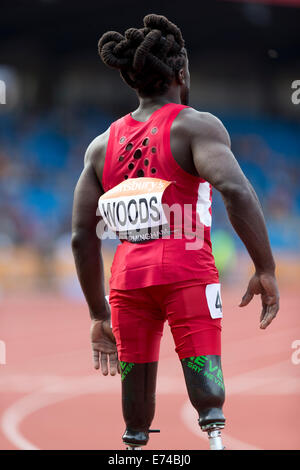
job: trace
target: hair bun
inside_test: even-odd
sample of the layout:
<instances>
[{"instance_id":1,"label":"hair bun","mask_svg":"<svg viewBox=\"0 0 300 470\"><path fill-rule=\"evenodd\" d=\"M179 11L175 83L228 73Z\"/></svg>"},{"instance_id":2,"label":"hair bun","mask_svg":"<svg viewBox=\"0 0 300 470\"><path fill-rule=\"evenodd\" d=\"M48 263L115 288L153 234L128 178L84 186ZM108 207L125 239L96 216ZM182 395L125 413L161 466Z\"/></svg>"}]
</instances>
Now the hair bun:
<instances>
[{"instance_id":1,"label":"hair bun","mask_svg":"<svg viewBox=\"0 0 300 470\"><path fill-rule=\"evenodd\" d=\"M117 32L113 31L109 31L105 33L104 33L100 39L98 43L98 47L99 51L100 54L102 49L105 44L112 41L116 43L119 42L124 39L124 36L121 34Z\"/></svg>"},{"instance_id":2,"label":"hair bun","mask_svg":"<svg viewBox=\"0 0 300 470\"><path fill-rule=\"evenodd\" d=\"M162 35L161 31L157 30L151 30L144 39L140 46L137 49L134 57L133 64L133 69L138 72L140 72L144 66L147 56L151 51L151 50L154 46L159 44Z\"/></svg>"},{"instance_id":3,"label":"hair bun","mask_svg":"<svg viewBox=\"0 0 300 470\"><path fill-rule=\"evenodd\" d=\"M139 29L135 28L131 28L127 29L124 35L114 31L105 32L98 42L98 49L100 57L107 66L120 70L121 76L128 85L137 90L146 94L163 93L167 90L175 75L184 64L185 60L184 54L181 53L184 43L180 29L163 16L154 14L145 15L144 22L144 27Z\"/></svg>"},{"instance_id":4,"label":"hair bun","mask_svg":"<svg viewBox=\"0 0 300 470\"><path fill-rule=\"evenodd\" d=\"M144 39L144 35L142 30L134 28L130 28L126 30L125 34L125 38L129 40L135 45L139 45Z\"/></svg>"},{"instance_id":5,"label":"hair bun","mask_svg":"<svg viewBox=\"0 0 300 470\"><path fill-rule=\"evenodd\" d=\"M122 53L127 46L128 40L124 38L124 36L117 32L113 31L109 31L102 36L98 43L98 51L104 63L110 67L114 68L119 69L129 64L130 60L128 57L120 57Z\"/></svg>"},{"instance_id":6,"label":"hair bun","mask_svg":"<svg viewBox=\"0 0 300 470\"><path fill-rule=\"evenodd\" d=\"M181 32L177 26L166 18L165 16L153 14L149 14L144 17L144 23L145 27L152 29L159 29L166 37L169 33L173 35L181 48L184 47L184 41Z\"/></svg>"}]
</instances>

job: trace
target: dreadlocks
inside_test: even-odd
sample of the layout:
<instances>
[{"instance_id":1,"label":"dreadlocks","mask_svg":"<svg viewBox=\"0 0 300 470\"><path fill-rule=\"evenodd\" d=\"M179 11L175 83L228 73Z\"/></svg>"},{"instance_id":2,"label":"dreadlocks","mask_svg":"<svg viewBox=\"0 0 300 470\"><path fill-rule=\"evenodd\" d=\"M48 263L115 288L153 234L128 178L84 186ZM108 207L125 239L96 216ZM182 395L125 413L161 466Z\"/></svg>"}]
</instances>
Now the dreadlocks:
<instances>
[{"instance_id":1,"label":"dreadlocks","mask_svg":"<svg viewBox=\"0 0 300 470\"><path fill-rule=\"evenodd\" d=\"M149 95L160 94L166 92L173 79L185 63L186 56L184 48L184 41L180 30L176 25L169 21L166 17L154 14L150 14L144 17L144 28L139 29L133 28L126 30L125 35L112 31L106 32L100 39L98 45L98 49L100 57L107 66L120 70L121 78L131 87L135 89L141 94Z\"/></svg>"}]
</instances>

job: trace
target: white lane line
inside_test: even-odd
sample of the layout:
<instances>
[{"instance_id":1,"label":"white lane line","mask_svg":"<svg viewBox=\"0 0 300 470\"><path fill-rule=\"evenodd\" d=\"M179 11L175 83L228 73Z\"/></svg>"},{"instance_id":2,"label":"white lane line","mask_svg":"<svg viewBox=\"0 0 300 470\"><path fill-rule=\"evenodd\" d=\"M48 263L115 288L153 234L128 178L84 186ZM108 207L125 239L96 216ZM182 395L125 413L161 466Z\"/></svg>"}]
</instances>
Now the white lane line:
<instances>
[{"instance_id":1,"label":"white lane line","mask_svg":"<svg viewBox=\"0 0 300 470\"><path fill-rule=\"evenodd\" d=\"M23 436L19 430L19 426L23 420L25 418L39 408L43 407L43 402L40 398L48 398L44 403L44 407L50 404L49 396L33 393L26 396L16 402L4 412L1 423L1 426L3 433L10 442L13 443L16 448L23 450L39 450L39 448L33 444ZM58 395L52 397L54 401L59 400Z\"/></svg>"},{"instance_id":2,"label":"white lane line","mask_svg":"<svg viewBox=\"0 0 300 470\"><path fill-rule=\"evenodd\" d=\"M29 394L13 403L3 414L1 422L1 428L7 439L20 449L39 449L23 436L19 429L23 420L34 412L51 405L67 399L71 397L93 393L97 394L106 393L120 393L120 380L116 377L104 377L97 375L82 377L70 377L13 375L2 379L0 383L2 391L30 392ZM291 376L291 364L287 361L235 376L226 381L226 396L236 394L271 395L293 393L300 392L299 380ZM159 376L157 387L157 394L186 394L184 381L179 381L177 377ZM190 403L186 402L183 407L181 415L184 422L188 428L199 437L207 440L206 434L200 431L195 416L195 412ZM230 448L241 449L256 449L258 448L225 434L226 443Z\"/></svg>"},{"instance_id":3,"label":"white lane line","mask_svg":"<svg viewBox=\"0 0 300 470\"><path fill-rule=\"evenodd\" d=\"M294 367L288 359L262 368L256 368L255 370L243 373L225 380L225 387L227 395L239 394L243 393L255 395L277 395L300 394L300 386L299 373L296 367Z\"/></svg>"},{"instance_id":4,"label":"white lane line","mask_svg":"<svg viewBox=\"0 0 300 470\"><path fill-rule=\"evenodd\" d=\"M57 377L53 376L51 381L51 376L39 377L34 378L33 386L40 385L38 390L30 390L30 393L12 404L3 414L1 421L1 428L3 433L12 444L19 449L24 450L38 450L40 449L21 434L20 427L22 421L33 413L43 408L76 396L95 393L100 394L104 392L114 393L120 393L120 381L117 377L113 378L105 378L95 375L84 377ZM157 389L157 394L180 394L185 392L185 388L184 383L178 384L178 379L171 377L162 377L158 380ZM10 378L7 376L8 386L16 385L19 391L23 389L28 390L31 378L27 376L14 376ZM23 379L24 384L20 383ZM3 386L5 382L3 379Z\"/></svg>"},{"instance_id":5,"label":"white lane line","mask_svg":"<svg viewBox=\"0 0 300 470\"><path fill-rule=\"evenodd\" d=\"M22 421L36 411L48 406L78 395L93 393L97 393L105 391L119 391L120 388L119 381L114 380L100 381L98 376L86 376L88 377L64 378L53 377L53 381L47 376L48 385L44 385L39 389L30 393L17 401L7 408L3 414L1 421L1 429L8 440L17 448L23 450L39 450L39 448L23 436L19 428ZM41 377L41 383L45 378Z\"/></svg>"},{"instance_id":6,"label":"white lane line","mask_svg":"<svg viewBox=\"0 0 300 470\"><path fill-rule=\"evenodd\" d=\"M262 357L262 351L264 356L264 359L271 358L274 353L278 354L282 354L282 357L286 357L290 349L291 342L291 338L293 338L295 333L295 327L282 329L271 333L267 331L267 336L257 334L257 335L242 339L237 339L233 341L228 341L224 344L222 356L225 366L228 364L238 363L242 361L256 360ZM274 344L277 346L265 348L267 343L270 344ZM240 354L236 353L240 350Z\"/></svg>"},{"instance_id":7,"label":"white lane line","mask_svg":"<svg viewBox=\"0 0 300 470\"><path fill-rule=\"evenodd\" d=\"M206 441L207 445L207 449L209 449L209 444L207 434L201 430L198 424L197 417L197 413L188 400L183 406L181 410L181 417L184 423L189 430L199 438ZM231 450L260 450L260 448L232 437L228 434L223 431L222 432L223 445L227 448Z\"/></svg>"},{"instance_id":8,"label":"white lane line","mask_svg":"<svg viewBox=\"0 0 300 470\"><path fill-rule=\"evenodd\" d=\"M225 381L226 397L236 394L251 395L274 395L300 394L300 384L299 377L291 374L291 372L296 372L289 361L283 361L278 363L238 375ZM197 420L197 414L189 401L186 401L181 410L181 417L184 423L189 430L198 437L205 439L208 446L208 439L206 433L203 433L199 427ZM233 437L224 430L222 434L225 446L230 449L241 450L260 450L260 448L239 440Z\"/></svg>"}]
</instances>

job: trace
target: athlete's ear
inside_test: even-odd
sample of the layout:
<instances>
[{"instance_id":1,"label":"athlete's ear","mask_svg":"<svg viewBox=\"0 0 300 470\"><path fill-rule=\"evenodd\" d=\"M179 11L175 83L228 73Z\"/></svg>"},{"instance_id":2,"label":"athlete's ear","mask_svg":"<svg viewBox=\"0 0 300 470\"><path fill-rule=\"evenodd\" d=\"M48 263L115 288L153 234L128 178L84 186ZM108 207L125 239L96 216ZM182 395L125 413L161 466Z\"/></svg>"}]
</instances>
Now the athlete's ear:
<instances>
[{"instance_id":1,"label":"athlete's ear","mask_svg":"<svg viewBox=\"0 0 300 470\"><path fill-rule=\"evenodd\" d=\"M180 85L184 85L186 82L186 76L184 68L182 68L178 71L177 76L177 80Z\"/></svg>"}]
</instances>

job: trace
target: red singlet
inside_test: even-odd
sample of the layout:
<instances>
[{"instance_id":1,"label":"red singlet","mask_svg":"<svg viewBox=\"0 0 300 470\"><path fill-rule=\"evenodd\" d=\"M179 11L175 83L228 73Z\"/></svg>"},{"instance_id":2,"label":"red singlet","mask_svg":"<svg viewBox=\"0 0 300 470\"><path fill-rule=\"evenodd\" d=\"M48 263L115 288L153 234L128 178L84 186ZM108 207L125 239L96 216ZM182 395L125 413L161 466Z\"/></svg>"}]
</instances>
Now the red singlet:
<instances>
[{"instance_id":1,"label":"red singlet","mask_svg":"<svg viewBox=\"0 0 300 470\"><path fill-rule=\"evenodd\" d=\"M109 227L123 237L122 242L118 247L112 264L110 284L110 300L113 332L116 338L119 360L138 363L157 361L164 322L168 320L174 339L179 358L209 354L221 354L221 323L222 311L219 280L212 253L210 236L211 218L211 187L209 183L184 171L171 155L170 132L173 121L185 106L169 103L154 112L146 122L135 121L129 114L111 124L102 181L105 193L99 200L99 208L103 218ZM170 215L166 213L166 207L171 208ZM167 237L165 230L170 232Z\"/></svg>"},{"instance_id":2,"label":"red singlet","mask_svg":"<svg viewBox=\"0 0 300 470\"><path fill-rule=\"evenodd\" d=\"M118 246L111 270L110 288L119 289L132 289L192 279L197 279L205 284L218 282L218 274L212 253L210 236L211 216L211 185L201 178L192 175L183 170L172 156L170 144L170 131L172 123L181 110L187 106L170 103L154 112L146 122L135 121L129 114L113 123L110 128L110 133L105 160L103 175L103 186L105 193L127 179L129 184L131 178L139 178L141 185L143 180L142 176L171 182L162 194L162 203L171 207L175 205L180 206L182 214L186 213L191 226L202 228L203 243L184 237L180 239L176 238L161 238L140 243L133 243L125 240ZM176 221L170 224L172 231L182 224ZM138 190L138 198L142 198L144 189ZM123 206L118 213L123 218ZM124 198L124 192L119 195ZM187 250L187 243L191 245Z\"/></svg>"}]
</instances>

